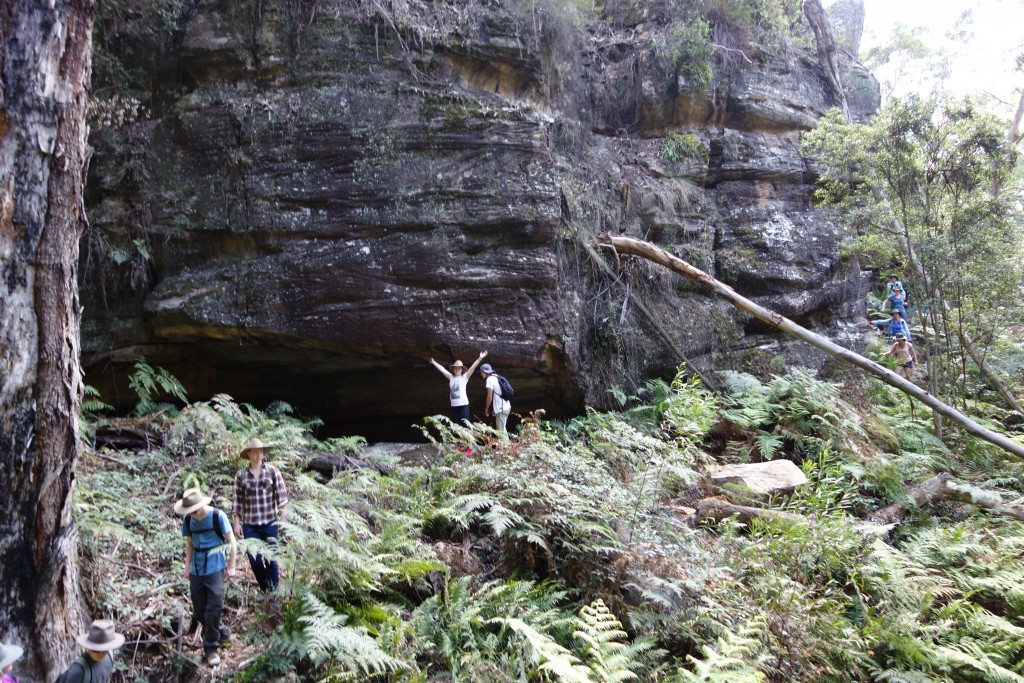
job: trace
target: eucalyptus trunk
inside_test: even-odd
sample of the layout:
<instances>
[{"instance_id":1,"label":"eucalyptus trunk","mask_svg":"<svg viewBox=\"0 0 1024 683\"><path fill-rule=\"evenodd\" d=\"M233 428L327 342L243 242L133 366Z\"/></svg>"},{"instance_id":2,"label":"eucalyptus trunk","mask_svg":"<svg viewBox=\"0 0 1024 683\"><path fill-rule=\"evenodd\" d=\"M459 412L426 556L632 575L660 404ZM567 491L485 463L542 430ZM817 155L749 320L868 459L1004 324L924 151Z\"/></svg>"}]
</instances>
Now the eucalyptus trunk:
<instances>
[{"instance_id":1,"label":"eucalyptus trunk","mask_svg":"<svg viewBox=\"0 0 1024 683\"><path fill-rule=\"evenodd\" d=\"M67 662L83 620L77 562L77 535L71 518L71 493L78 448L76 433L82 386L79 359L80 310L76 283L79 237L84 226L83 177L87 154L86 116L95 5L94 0L4 0L0 14L0 74L0 351L0 460L4 489L0 513L0 581L0 641L21 644L27 652L17 671L28 679L52 681Z\"/></svg>"}]
</instances>

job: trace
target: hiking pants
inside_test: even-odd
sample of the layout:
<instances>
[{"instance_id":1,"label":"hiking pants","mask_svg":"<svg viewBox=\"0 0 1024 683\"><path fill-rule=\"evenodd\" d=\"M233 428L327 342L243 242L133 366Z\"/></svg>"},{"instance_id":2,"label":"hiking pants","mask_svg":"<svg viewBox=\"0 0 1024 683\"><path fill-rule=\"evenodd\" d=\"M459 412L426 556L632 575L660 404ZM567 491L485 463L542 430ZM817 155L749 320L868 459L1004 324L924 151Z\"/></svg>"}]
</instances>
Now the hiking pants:
<instances>
[{"instance_id":1,"label":"hiking pants","mask_svg":"<svg viewBox=\"0 0 1024 683\"><path fill-rule=\"evenodd\" d=\"M509 412L495 413L495 421L496 429L500 434L503 439L507 439L507 428L506 428Z\"/></svg>"},{"instance_id":2,"label":"hiking pants","mask_svg":"<svg viewBox=\"0 0 1024 683\"><path fill-rule=\"evenodd\" d=\"M261 554L257 554L247 551L247 555L252 570L261 590L265 592L277 591L279 583L279 570L278 563ZM256 525L242 524L243 538L250 539L250 538L259 539L271 545L275 545L279 534L278 523L276 520L266 524Z\"/></svg>"},{"instance_id":3,"label":"hiking pants","mask_svg":"<svg viewBox=\"0 0 1024 683\"><path fill-rule=\"evenodd\" d=\"M223 608L225 571L223 570L201 576L194 573L190 575L190 589L195 617L201 621L203 627L202 631L203 647L206 652L217 649L222 638L220 624Z\"/></svg>"}]
</instances>

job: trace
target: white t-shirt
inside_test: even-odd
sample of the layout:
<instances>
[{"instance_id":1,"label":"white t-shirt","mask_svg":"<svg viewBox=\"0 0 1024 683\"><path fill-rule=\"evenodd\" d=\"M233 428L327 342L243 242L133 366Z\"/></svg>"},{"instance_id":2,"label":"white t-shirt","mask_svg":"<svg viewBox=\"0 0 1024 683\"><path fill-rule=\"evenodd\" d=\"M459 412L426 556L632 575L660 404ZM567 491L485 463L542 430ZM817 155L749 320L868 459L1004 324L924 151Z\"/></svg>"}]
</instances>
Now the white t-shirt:
<instances>
[{"instance_id":1,"label":"white t-shirt","mask_svg":"<svg viewBox=\"0 0 1024 683\"><path fill-rule=\"evenodd\" d=\"M493 394L492 406L495 414L511 412L511 402L500 397L500 385L496 376L492 375L487 376L486 384L486 388L492 390Z\"/></svg>"},{"instance_id":2,"label":"white t-shirt","mask_svg":"<svg viewBox=\"0 0 1024 683\"><path fill-rule=\"evenodd\" d=\"M453 375L449 382L450 396L451 406L453 407L469 405L467 386L469 379L465 374L457 375Z\"/></svg>"}]
</instances>

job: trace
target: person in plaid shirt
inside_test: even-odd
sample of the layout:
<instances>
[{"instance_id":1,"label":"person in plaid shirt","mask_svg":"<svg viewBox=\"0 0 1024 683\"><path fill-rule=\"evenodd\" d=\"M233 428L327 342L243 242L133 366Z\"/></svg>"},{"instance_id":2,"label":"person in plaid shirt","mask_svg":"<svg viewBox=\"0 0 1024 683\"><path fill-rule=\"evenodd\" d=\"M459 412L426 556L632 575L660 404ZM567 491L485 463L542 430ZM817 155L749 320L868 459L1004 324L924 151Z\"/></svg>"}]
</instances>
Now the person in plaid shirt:
<instances>
[{"instance_id":1,"label":"person in plaid shirt","mask_svg":"<svg viewBox=\"0 0 1024 683\"><path fill-rule=\"evenodd\" d=\"M264 456L270 447L258 439L251 439L242 450L240 456L249 458L249 466L238 471L235 477L232 516L235 535L245 538L256 538L271 544L275 544L280 532L280 525L286 520L287 491L280 471L275 467L264 462ZM277 592L279 583L279 572L278 563L263 556L247 551L249 562L261 590L265 592Z\"/></svg>"}]
</instances>

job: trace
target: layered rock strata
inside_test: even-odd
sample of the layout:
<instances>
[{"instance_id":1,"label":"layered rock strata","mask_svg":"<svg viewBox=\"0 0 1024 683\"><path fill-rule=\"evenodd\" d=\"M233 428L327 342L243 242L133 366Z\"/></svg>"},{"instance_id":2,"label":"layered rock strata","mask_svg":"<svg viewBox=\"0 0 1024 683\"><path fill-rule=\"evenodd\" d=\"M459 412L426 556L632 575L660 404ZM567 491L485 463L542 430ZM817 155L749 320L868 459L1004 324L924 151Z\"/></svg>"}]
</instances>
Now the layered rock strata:
<instances>
[{"instance_id":1,"label":"layered rock strata","mask_svg":"<svg viewBox=\"0 0 1024 683\"><path fill-rule=\"evenodd\" d=\"M668 376L683 357L704 371L786 356L812 366L819 362L703 293L639 263L618 261L596 243L603 230L637 235L671 249L760 302L836 337L860 307L859 275L836 256L842 233L811 202L813 171L799 153L800 137L831 105L811 50L747 50L742 60L719 64L711 87L695 92L661 54L657 20L588 34L579 27L541 26L478 7L479 15L447 17L443 3L399 25L340 0L314 4L309 15L294 16L302 1L248 3L201 1L144 68L153 77L145 120L98 132L88 200L91 224L83 249L86 378L112 402L131 403L124 379L139 354L177 375L196 399L222 391L257 405L284 398L305 413L324 416L337 431L392 437L427 414L447 411L447 385L426 359L471 361L481 348L517 388L515 408L564 415L607 400L610 386L636 388L649 376ZM862 118L878 105L877 85L859 64L845 63L851 108ZM482 382L470 386L473 412L482 413ZM147 38L136 31L124 42L141 52ZM685 154L666 154L681 139Z\"/></svg>"}]
</instances>

